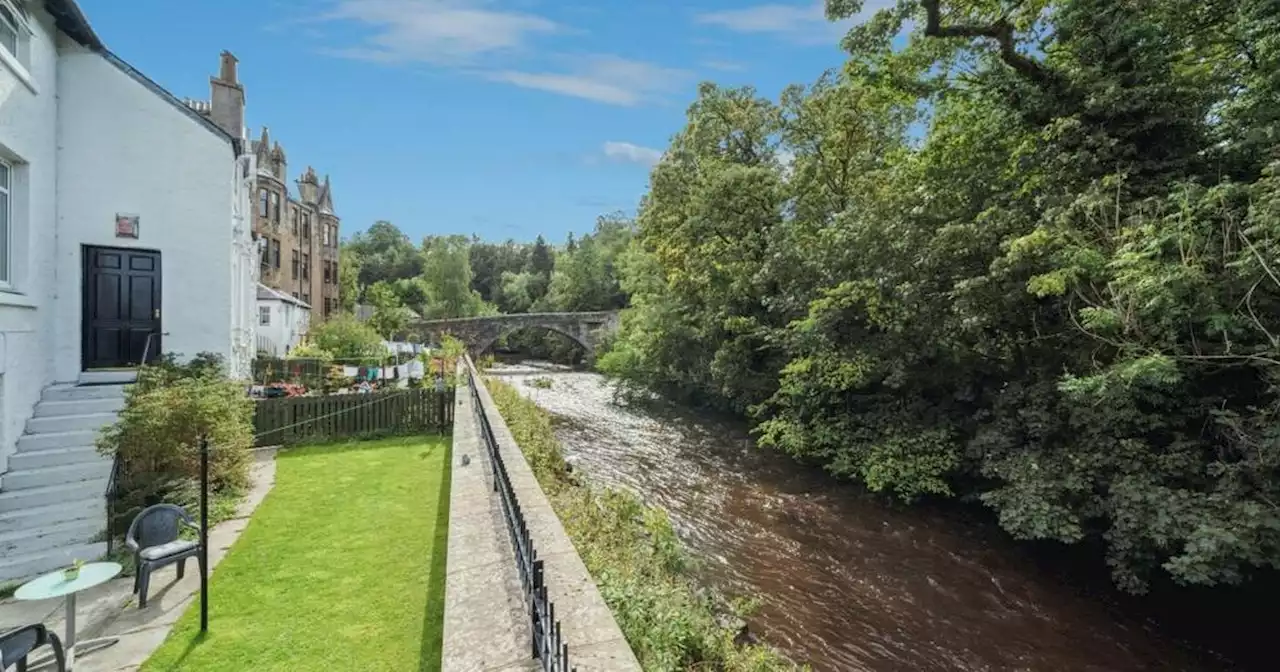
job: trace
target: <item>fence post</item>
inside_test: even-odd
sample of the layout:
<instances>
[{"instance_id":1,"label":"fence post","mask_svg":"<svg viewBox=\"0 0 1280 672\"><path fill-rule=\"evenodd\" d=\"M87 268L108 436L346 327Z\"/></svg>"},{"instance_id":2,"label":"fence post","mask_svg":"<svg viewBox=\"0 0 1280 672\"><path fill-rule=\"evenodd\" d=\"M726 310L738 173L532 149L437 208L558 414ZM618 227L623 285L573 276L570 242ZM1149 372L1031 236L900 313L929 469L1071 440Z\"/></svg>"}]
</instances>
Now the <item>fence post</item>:
<instances>
[{"instance_id":1,"label":"fence post","mask_svg":"<svg viewBox=\"0 0 1280 672\"><path fill-rule=\"evenodd\" d=\"M543 580L543 560L535 560L533 564L533 585L532 594L534 598L530 600L531 628L533 656L536 660L541 658L542 648L539 644L541 639L539 601L540 596L545 598Z\"/></svg>"}]
</instances>

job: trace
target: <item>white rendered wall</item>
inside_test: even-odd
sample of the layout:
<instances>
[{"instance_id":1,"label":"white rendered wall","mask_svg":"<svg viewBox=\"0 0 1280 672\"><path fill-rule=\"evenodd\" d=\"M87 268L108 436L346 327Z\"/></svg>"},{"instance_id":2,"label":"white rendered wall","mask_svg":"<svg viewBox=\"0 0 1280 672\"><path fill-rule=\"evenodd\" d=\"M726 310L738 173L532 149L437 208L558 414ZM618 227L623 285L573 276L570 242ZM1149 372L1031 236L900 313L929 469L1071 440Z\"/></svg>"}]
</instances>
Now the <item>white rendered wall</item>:
<instances>
[{"instance_id":1,"label":"white rendered wall","mask_svg":"<svg viewBox=\"0 0 1280 672\"><path fill-rule=\"evenodd\" d=\"M58 381L75 381L81 370L82 245L158 250L161 254L163 351L190 357L207 350L232 359L232 228L235 193L234 154L230 143L104 58L63 38L57 83L58 182L57 315L55 374ZM116 238L114 224L117 212L140 216L139 239Z\"/></svg>"}]
</instances>

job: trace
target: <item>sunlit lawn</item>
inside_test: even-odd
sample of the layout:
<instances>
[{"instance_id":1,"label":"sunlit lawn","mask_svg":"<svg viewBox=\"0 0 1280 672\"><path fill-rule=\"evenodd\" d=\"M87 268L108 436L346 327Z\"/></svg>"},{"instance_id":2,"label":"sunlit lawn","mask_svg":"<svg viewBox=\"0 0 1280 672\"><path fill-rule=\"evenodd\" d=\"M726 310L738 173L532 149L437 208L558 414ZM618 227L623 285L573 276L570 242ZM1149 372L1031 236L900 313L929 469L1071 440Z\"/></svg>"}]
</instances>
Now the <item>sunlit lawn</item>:
<instances>
[{"instance_id":1,"label":"sunlit lawn","mask_svg":"<svg viewBox=\"0 0 1280 672\"><path fill-rule=\"evenodd\" d=\"M278 454L275 485L227 556L216 568L210 583L210 627L207 636L199 638L199 603L195 600L164 643L141 668L146 671L340 670L439 670L440 664L448 512L448 440L440 437L417 437L292 448Z\"/></svg>"}]
</instances>

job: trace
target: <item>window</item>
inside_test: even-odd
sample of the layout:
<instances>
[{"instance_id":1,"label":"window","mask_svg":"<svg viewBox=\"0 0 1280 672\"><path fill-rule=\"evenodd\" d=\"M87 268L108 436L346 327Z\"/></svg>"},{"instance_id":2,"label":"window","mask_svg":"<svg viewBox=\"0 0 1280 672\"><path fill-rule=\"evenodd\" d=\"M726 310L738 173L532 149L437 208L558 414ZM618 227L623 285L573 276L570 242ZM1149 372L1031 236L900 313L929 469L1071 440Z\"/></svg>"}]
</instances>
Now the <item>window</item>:
<instances>
[{"instance_id":1,"label":"window","mask_svg":"<svg viewBox=\"0 0 1280 672\"><path fill-rule=\"evenodd\" d=\"M330 226L326 224L323 228L323 245L327 248L330 244Z\"/></svg>"},{"instance_id":2,"label":"window","mask_svg":"<svg viewBox=\"0 0 1280 672\"><path fill-rule=\"evenodd\" d=\"M259 306L259 322L260 326L270 326L270 318L271 310L269 306Z\"/></svg>"},{"instance_id":3,"label":"window","mask_svg":"<svg viewBox=\"0 0 1280 672\"><path fill-rule=\"evenodd\" d=\"M302 220L302 237L305 239L310 240L311 236L311 218L309 213L304 213Z\"/></svg>"},{"instance_id":4,"label":"window","mask_svg":"<svg viewBox=\"0 0 1280 672\"><path fill-rule=\"evenodd\" d=\"M298 206L290 205L291 230L293 235L297 237L299 230L299 211L297 207Z\"/></svg>"},{"instance_id":5,"label":"window","mask_svg":"<svg viewBox=\"0 0 1280 672\"><path fill-rule=\"evenodd\" d=\"M302 258L301 277L303 281L309 280L310 255L306 253L302 253Z\"/></svg>"},{"instance_id":6,"label":"window","mask_svg":"<svg viewBox=\"0 0 1280 672\"><path fill-rule=\"evenodd\" d=\"M280 269L281 259L281 245L279 239L274 239L271 241L272 253L272 266L276 269Z\"/></svg>"},{"instance_id":7,"label":"window","mask_svg":"<svg viewBox=\"0 0 1280 672\"><path fill-rule=\"evenodd\" d=\"M336 304L336 300L332 299L326 297L324 301L324 313L325 317L329 317L333 310L334 305Z\"/></svg>"},{"instance_id":8,"label":"window","mask_svg":"<svg viewBox=\"0 0 1280 672\"><path fill-rule=\"evenodd\" d=\"M281 218L280 199L278 192L271 191L270 195L271 217L274 222L279 223Z\"/></svg>"},{"instance_id":9,"label":"window","mask_svg":"<svg viewBox=\"0 0 1280 672\"><path fill-rule=\"evenodd\" d=\"M0 4L0 45L14 57L19 59L19 47L21 40L20 23L7 6Z\"/></svg>"},{"instance_id":10,"label":"window","mask_svg":"<svg viewBox=\"0 0 1280 672\"><path fill-rule=\"evenodd\" d=\"M292 292L292 294L293 298L298 299L299 297L299 296L298 292Z\"/></svg>"},{"instance_id":11,"label":"window","mask_svg":"<svg viewBox=\"0 0 1280 672\"><path fill-rule=\"evenodd\" d=\"M330 284L330 262L326 260L322 261L323 271L323 284Z\"/></svg>"},{"instance_id":12,"label":"window","mask_svg":"<svg viewBox=\"0 0 1280 672\"><path fill-rule=\"evenodd\" d=\"M11 164L0 160L0 284L7 284L11 281L10 274L11 253L12 193L13 168Z\"/></svg>"},{"instance_id":13,"label":"window","mask_svg":"<svg viewBox=\"0 0 1280 672\"><path fill-rule=\"evenodd\" d=\"M292 262L291 266L292 270L292 278L296 280L299 276L300 262L299 251L295 249L292 252Z\"/></svg>"},{"instance_id":14,"label":"window","mask_svg":"<svg viewBox=\"0 0 1280 672\"><path fill-rule=\"evenodd\" d=\"M303 293L301 296L301 301L304 303L310 304L310 295L307 293Z\"/></svg>"},{"instance_id":15,"label":"window","mask_svg":"<svg viewBox=\"0 0 1280 672\"><path fill-rule=\"evenodd\" d=\"M264 218L268 216L268 191L264 188L260 188L259 193L259 200L258 215Z\"/></svg>"}]
</instances>

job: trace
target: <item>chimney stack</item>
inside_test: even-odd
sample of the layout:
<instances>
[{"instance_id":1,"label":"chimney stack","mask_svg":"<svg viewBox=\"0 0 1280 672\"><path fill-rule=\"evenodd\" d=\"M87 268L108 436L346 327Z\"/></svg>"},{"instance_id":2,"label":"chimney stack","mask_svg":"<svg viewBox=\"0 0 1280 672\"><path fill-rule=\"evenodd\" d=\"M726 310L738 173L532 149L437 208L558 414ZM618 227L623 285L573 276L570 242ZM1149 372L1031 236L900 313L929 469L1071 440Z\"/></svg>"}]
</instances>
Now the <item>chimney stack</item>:
<instances>
[{"instance_id":1,"label":"chimney stack","mask_svg":"<svg viewBox=\"0 0 1280 672\"><path fill-rule=\"evenodd\" d=\"M221 54L220 72L218 78L224 82L230 84L238 84L237 77L237 66L238 60L231 52L224 50Z\"/></svg>"},{"instance_id":2,"label":"chimney stack","mask_svg":"<svg viewBox=\"0 0 1280 672\"><path fill-rule=\"evenodd\" d=\"M244 119L245 95L242 85L238 82L237 65L238 61L234 55L225 50L221 53L219 75L211 78L211 111L209 115L213 122L234 138L242 138L245 132Z\"/></svg>"}]
</instances>

